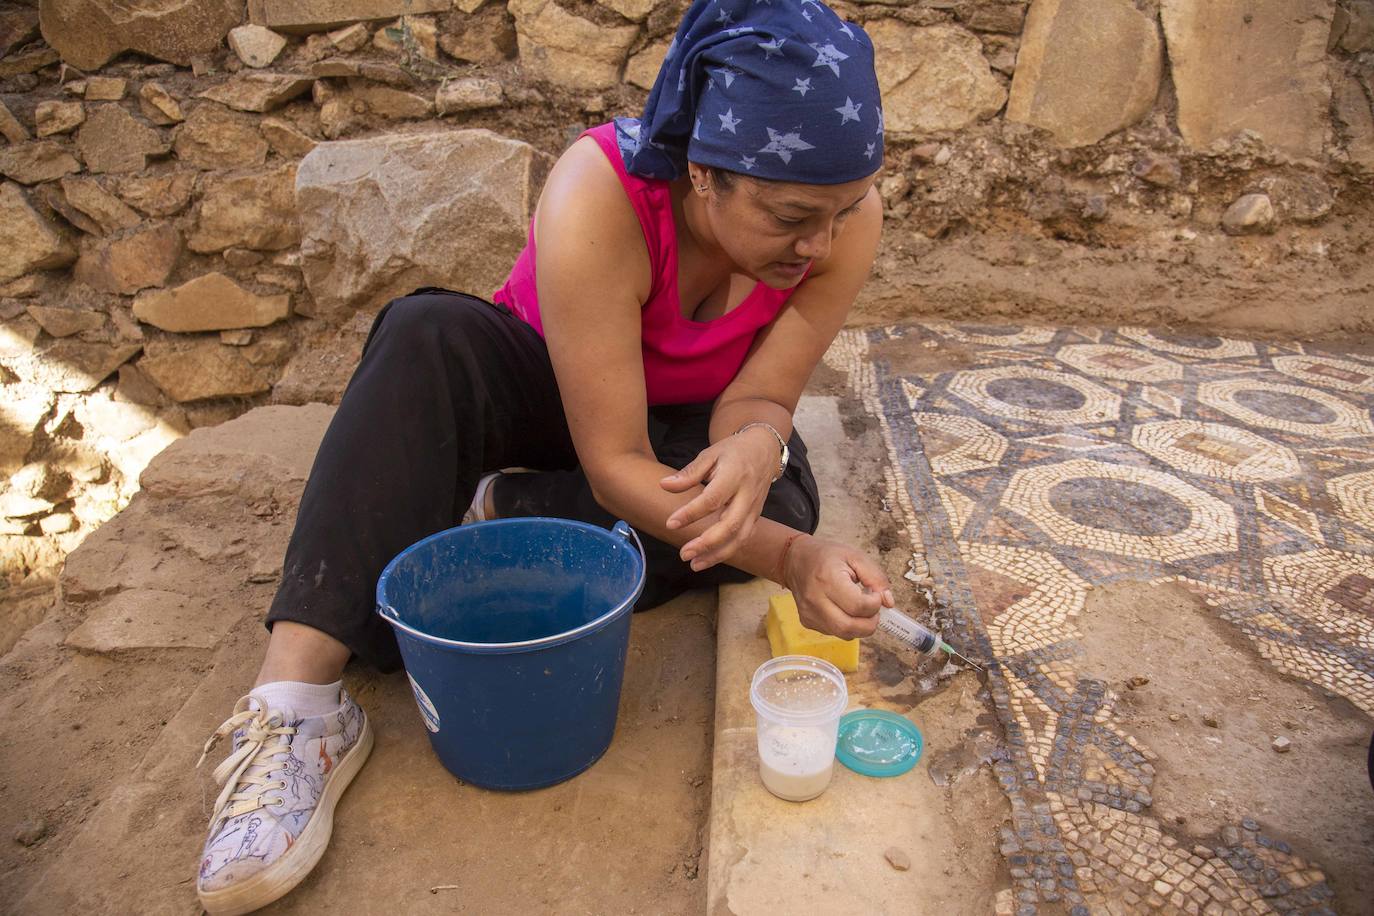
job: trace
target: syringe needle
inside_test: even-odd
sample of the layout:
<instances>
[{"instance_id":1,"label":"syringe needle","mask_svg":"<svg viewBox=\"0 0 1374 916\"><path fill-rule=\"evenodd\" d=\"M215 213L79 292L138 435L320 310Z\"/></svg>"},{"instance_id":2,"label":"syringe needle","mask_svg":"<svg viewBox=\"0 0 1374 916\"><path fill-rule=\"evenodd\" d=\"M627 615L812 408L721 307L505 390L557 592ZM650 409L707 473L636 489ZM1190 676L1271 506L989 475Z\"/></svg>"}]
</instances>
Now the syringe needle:
<instances>
[{"instance_id":1,"label":"syringe needle","mask_svg":"<svg viewBox=\"0 0 1374 916\"><path fill-rule=\"evenodd\" d=\"M943 642L940 644L944 650L953 655L959 658L975 669L981 672L983 668L957 651L947 643Z\"/></svg>"}]
</instances>

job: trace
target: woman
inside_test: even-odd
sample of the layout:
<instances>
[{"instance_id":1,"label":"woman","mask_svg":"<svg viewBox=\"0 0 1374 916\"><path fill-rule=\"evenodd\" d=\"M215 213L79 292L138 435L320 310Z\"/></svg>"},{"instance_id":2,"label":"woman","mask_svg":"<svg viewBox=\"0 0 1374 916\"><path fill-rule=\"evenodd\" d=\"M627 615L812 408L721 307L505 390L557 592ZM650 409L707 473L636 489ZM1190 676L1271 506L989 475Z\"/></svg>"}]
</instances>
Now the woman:
<instances>
[{"instance_id":1,"label":"woman","mask_svg":"<svg viewBox=\"0 0 1374 916\"><path fill-rule=\"evenodd\" d=\"M893 603L880 567L846 546L815 538L818 495L791 417L805 382L838 330L872 265L882 222L875 181L884 139L869 38L816 0L696 0L681 24L642 116L588 131L560 157L542 192L526 248L493 303L433 288L394 301L381 312L311 472L268 621L272 636L257 682L216 736L236 731L234 752L215 772L222 784L197 886L209 912L245 912L289 892L319 860L329 839L334 805L371 750L372 734L365 715L341 687L341 672L353 654L386 671L401 664L391 630L373 612L374 583L385 562L413 541L457 523L469 505L474 516L555 515L606 524L623 517L647 536L648 584L638 607L651 607L688 588L764 575L793 590L806 625L844 637L870 635L880 603ZM490 474L515 465L540 473Z\"/></svg>"}]
</instances>

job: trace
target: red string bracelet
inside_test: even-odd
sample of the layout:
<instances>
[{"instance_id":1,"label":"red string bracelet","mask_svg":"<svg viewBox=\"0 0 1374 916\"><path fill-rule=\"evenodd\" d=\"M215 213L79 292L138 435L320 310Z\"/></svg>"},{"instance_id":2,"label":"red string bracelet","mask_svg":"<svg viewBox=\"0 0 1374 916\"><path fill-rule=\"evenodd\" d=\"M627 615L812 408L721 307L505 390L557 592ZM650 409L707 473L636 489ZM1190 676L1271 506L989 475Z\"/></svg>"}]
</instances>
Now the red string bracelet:
<instances>
[{"instance_id":1,"label":"red string bracelet","mask_svg":"<svg viewBox=\"0 0 1374 916\"><path fill-rule=\"evenodd\" d=\"M784 579L786 559L795 541L800 538L805 536L805 532L799 532L793 534L788 537L783 548L776 566L776 574L773 579L778 583L786 587L786 583Z\"/></svg>"}]
</instances>

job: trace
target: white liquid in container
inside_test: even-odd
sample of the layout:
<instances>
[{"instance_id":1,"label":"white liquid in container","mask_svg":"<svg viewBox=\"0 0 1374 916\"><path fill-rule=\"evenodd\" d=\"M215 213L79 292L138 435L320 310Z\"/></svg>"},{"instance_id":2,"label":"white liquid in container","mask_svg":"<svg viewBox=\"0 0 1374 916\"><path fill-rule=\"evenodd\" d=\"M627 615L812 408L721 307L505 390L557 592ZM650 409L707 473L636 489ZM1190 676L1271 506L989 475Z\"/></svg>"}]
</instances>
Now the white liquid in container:
<instances>
[{"instance_id":1,"label":"white liquid in container","mask_svg":"<svg viewBox=\"0 0 1374 916\"><path fill-rule=\"evenodd\" d=\"M765 787L774 795L789 801L805 801L816 797L824 791L832 776L834 762L836 734L833 724L817 727L777 725L761 730L759 737L760 774Z\"/></svg>"}]
</instances>

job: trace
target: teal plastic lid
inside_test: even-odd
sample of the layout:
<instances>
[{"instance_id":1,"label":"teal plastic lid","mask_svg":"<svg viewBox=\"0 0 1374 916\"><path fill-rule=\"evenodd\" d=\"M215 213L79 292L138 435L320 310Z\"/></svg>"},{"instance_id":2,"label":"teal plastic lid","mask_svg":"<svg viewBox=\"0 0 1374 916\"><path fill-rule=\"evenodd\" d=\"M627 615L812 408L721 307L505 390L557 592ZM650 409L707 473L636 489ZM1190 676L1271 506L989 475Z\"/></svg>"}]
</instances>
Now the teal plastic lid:
<instances>
[{"instance_id":1,"label":"teal plastic lid","mask_svg":"<svg viewBox=\"0 0 1374 916\"><path fill-rule=\"evenodd\" d=\"M844 714L839 723L836 753L837 759L848 768L861 774L874 777L890 777L907 773L919 760L923 750L923 738L918 728L905 717L884 710L860 709Z\"/></svg>"}]
</instances>

